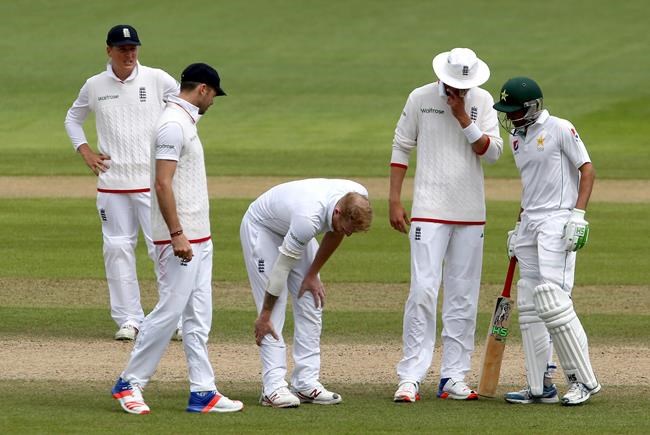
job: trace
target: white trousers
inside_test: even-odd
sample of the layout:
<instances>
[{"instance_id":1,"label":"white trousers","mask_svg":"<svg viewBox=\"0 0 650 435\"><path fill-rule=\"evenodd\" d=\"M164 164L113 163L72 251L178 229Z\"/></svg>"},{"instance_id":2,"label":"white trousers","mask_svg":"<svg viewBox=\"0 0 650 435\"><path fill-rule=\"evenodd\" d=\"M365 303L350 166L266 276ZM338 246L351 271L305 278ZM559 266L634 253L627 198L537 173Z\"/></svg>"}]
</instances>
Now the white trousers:
<instances>
[{"instance_id":1,"label":"white trousers","mask_svg":"<svg viewBox=\"0 0 650 435\"><path fill-rule=\"evenodd\" d=\"M137 277L135 252L139 231L141 227L150 258L154 259L154 249L151 236L150 192L132 193L113 193L97 192L97 208L102 225L104 262L110 297L111 315L118 327L127 324L138 327L144 318L140 297L140 290Z\"/></svg>"},{"instance_id":2,"label":"white trousers","mask_svg":"<svg viewBox=\"0 0 650 435\"><path fill-rule=\"evenodd\" d=\"M293 352L294 368L291 378L291 386L300 390L312 388L318 383L320 372L320 339L322 328L322 308L316 308L312 294L308 292L298 299L298 293L305 275L315 256L319 244L313 238L307 245L302 257L296 264L289 275L286 289L277 300L271 315L272 324L280 339L276 341L270 334L264 338L260 347L260 355L262 367L263 394L270 394L278 388L288 386L285 378L287 373L286 346L282 333L285 319L288 297L290 293L293 308L294 324ZM244 258L258 315L262 307L270 274L278 255L278 248L282 243L284 236L269 231L245 215L240 228L240 235Z\"/></svg>"},{"instance_id":3,"label":"white trousers","mask_svg":"<svg viewBox=\"0 0 650 435\"><path fill-rule=\"evenodd\" d=\"M537 285L547 282L555 284L564 289L567 293L571 294L574 282L576 253L564 251L564 243L561 239L564 225L570 216L570 210L559 210L551 212L531 213L526 212L522 213L520 226L515 243L514 252L518 260L519 265L520 277L533 282Z\"/></svg>"},{"instance_id":4,"label":"white trousers","mask_svg":"<svg viewBox=\"0 0 650 435\"><path fill-rule=\"evenodd\" d=\"M436 336L437 299L441 281L444 287L442 309L442 353L440 377L463 380L471 368L471 355L474 349L474 339L482 263L484 225L456 225L414 221L411 225L409 237L411 246L411 279L410 292L405 306L403 325L403 357L396 367L399 381L420 382L425 378L432 361Z\"/></svg>"},{"instance_id":5,"label":"white trousers","mask_svg":"<svg viewBox=\"0 0 650 435\"><path fill-rule=\"evenodd\" d=\"M137 383L144 387L154 373L170 341L181 315L183 319L182 329L184 350L186 357L191 391L211 391L216 389L213 370L208 357L207 344L212 318L212 290L211 286L213 247L211 240L205 242L192 244L194 256L190 262L183 262L173 254L173 250L170 244L156 246L158 284L159 288L159 300L154 309L143 321L127 366L122 374L123 379Z\"/></svg>"},{"instance_id":6,"label":"white trousers","mask_svg":"<svg viewBox=\"0 0 650 435\"><path fill-rule=\"evenodd\" d=\"M560 287L570 296L573 288L575 271L576 253L564 251L565 242L561 239L564 225L570 216L570 210L556 210L548 212L523 212L514 250L519 264L520 278L529 282L532 288L543 283L552 283ZM529 385L540 385L545 376L551 377L554 373L553 350L552 340L540 317L537 322L532 322L534 330L529 331L536 343L544 343L544 348L532 349L530 342L523 341L525 359L535 359L535 355L546 354L547 359L546 367L537 363L539 369L537 373L527 372L528 381ZM532 304L532 294L529 295L530 301L522 301L521 297L526 296L524 292L518 291L518 306L523 303Z\"/></svg>"}]
</instances>

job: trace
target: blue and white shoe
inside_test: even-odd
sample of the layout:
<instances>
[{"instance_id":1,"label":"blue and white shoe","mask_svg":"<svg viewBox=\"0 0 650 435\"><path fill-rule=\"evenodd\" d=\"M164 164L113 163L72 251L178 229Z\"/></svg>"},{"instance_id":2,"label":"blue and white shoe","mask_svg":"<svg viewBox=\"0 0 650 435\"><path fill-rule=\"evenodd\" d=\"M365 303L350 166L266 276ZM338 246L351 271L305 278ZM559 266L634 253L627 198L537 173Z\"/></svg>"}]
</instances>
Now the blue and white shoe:
<instances>
[{"instance_id":1,"label":"blue and white shoe","mask_svg":"<svg viewBox=\"0 0 650 435\"><path fill-rule=\"evenodd\" d=\"M214 389L214 391L192 392L191 391L188 403L187 412L198 413L206 413L215 412L224 413L241 411L244 406L241 401L231 400Z\"/></svg>"},{"instance_id":2,"label":"blue and white shoe","mask_svg":"<svg viewBox=\"0 0 650 435\"><path fill-rule=\"evenodd\" d=\"M559 401L557 389L555 384L548 386L544 386L542 396L533 396L529 386L519 391L506 393L504 397L506 402L517 404L527 404L538 403L549 404L558 403Z\"/></svg>"},{"instance_id":3,"label":"blue and white shoe","mask_svg":"<svg viewBox=\"0 0 650 435\"><path fill-rule=\"evenodd\" d=\"M142 394L142 389L139 385L130 383L130 382L124 380L120 377L112 389L112 395L120 404L123 410L132 414L150 414L150 409L144 401Z\"/></svg>"},{"instance_id":4,"label":"blue and white shoe","mask_svg":"<svg viewBox=\"0 0 650 435\"><path fill-rule=\"evenodd\" d=\"M455 381L450 378L441 378L437 395L438 398L445 399L449 398L457 400L478 400L478 394L467 385L464 381L460 380Z\"/></svg>"}]
</instances>

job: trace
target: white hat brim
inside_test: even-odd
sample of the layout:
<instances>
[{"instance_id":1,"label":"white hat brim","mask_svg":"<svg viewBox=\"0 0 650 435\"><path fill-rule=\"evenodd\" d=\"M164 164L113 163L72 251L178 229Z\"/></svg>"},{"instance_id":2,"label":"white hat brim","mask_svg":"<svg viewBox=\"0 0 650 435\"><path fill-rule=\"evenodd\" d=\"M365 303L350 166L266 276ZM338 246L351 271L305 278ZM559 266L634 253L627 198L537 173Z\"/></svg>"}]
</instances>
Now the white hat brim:
<instances>
[{"instance_id":1,"label":"white hat brim","mask_svg":"<svg viewBox=\"0 0 650 435\"><path fill-rule=\"evenodd\" d=\"M432 62L434 72L439 79L444 83L457 89L468 89L482 85L490 78L490 71L488 65L477 57L478 67L475 77L460 80L448 74L446 69L447 61L450 52L444 52L435 56Z\"/></svg>"}]
</instances>

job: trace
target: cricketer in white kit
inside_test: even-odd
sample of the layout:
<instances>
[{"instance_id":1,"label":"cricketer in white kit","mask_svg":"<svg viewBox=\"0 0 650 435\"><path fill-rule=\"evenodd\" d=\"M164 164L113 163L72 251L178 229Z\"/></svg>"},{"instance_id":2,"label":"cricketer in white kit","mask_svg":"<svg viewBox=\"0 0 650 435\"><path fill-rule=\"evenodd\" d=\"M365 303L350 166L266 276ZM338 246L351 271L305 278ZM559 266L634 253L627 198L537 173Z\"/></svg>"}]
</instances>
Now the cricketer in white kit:
<instances>
[{"instance_id":1,"label":"cricketer in white kit","mask_svg":"<svg viewBox=\"0 0 650 435\"><path fill-rule=\"evenodd\" d=\"M119 329L115 335L118 340L133 340L144 317L136 269L135 249L140 227L150 255L153 261L153 249L150 220L150 145L156 121L169 97L178 94L179 89L177 81L164 71L144 66L137 61L139 39L134 27L119 24L110 30L107 37L107 52L110 58L105 71L88 79L66 115L65 127L74 147L97 176L97 209L102 225L104 262L110 298L111 315ZM91 111L95 113L98 154L91 150L82 126Z\"/></svg>"},{"instance_id":2,"label":"cricketer in white kit","mask_svg":"<svg viewBox=\"0 0 650 435\"><path fill-rule=\"evenodd\" d=\"M190 395L187 411L200 413L240 411L243 407L242 402L229 400L217 390L213 370L208 356L207 343L212 321L212 269L213 249L210 230L209 205L203 147L198 135L196 123L212 104L215 97L226 94L221 88L218 73L207 64L197 63L186 67L181 76L181 91L179 97L171 97L158 122L152 154L152 183L157 191L152 201L152 224L159 292L159 300L155 308L144 320L127 365L111 392L126 412L137 414L150 413L141 393L148 383L165 351L181 315L183 319L182 332L190 385Z\"/></svg>"},{"instance_id":3,"label":"cricketer in white kit","mask_svg":"<svg viewBox=\"0 0 650 435\"><path fill-rule=\"evenodd\" d=\"M489 67L469 48L458 48L437 55L433 61L433 68L439 80L416 89L409 96L396 128L392 147L389 202L391 227L405 233L410 223L409 237L411 249L411 285L404 311L403 334L403 356L397 367L399 384L394 396L395 402L413 402L420 399L420 384L431 366L436 336L436 317L438 294L442 280L444 287L442 314L442 356L437 397L464 400L478 399L478 395L468 387L464 380L471 367L482 262L485 209L482 161L493 163L501 156L502 146L496 113L492 107L493 100L488 92L478 87L489 79ZM401 191L411 152L418 148L412 209L410 221L401 201Z\"/></svg>"},{"instance_id":4,"label":"cricketer in white kit","mask_svg":"<svg viewBox=\"0 0 650 435\"><path fill-rule=\"evenodd\" d=\"M366 188L354 181L333 179L306 179L281 184L264 193L250 205L241 223L240 234L245 263L259 316L255 324L256 343L260 346L263 388L260 400L261 405L279 408L297 407L301 402L329 405L341 402L341 395L327 390L319 381L321 356L320 351L320 339L322 328L322 311L325 298L325 290L319 276L320 270L345 237L359 231L367 231L371 223L372 213ZM291 376L291 391L285 378L287 372L286 347L282 334L289 294L292 301L294 320L293 358L295 366ZM324 233L320 246L314 237Z\"/></svg>"},{"instance_id":5,"label":"cricketer in white kit","mask_svg":"<svg viewBox=\"0 0 650 435\"><path fill-rule=\"evenodd\" d=\"M528 384L524 390L506 393L505 400L512 403L557 403L559 399L552 377L555 370L552 355L554 346L570 388L562 398L562 405L582 404L601 389L591 366L586 334L573 308L571 297L574 281L576 251L586 244L590 227L584 218L595 177L595 172L586 148L574 126L567 120L552 116L543 107L543 94L537 83L526 77L516 77L507 81L502 87L499 100L493 107L503 114L502 123L510 135L510 146L521 177L523 188L520 213L514 229L508 233L507 243L509 256L517 256L521 276L517 284L517 300Z\"/></svg>"}]
</instances>

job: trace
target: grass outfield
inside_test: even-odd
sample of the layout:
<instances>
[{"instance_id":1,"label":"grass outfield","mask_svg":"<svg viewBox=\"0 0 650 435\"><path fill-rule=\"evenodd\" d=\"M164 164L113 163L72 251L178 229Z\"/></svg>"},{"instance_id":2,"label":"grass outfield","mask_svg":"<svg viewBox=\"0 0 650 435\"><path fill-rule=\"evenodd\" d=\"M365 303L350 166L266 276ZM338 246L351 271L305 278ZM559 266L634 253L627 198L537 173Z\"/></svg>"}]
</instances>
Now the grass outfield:
<instances>
[{"instance_id":1,"label":"grass outfield","mask_svg":"<svg viewBox=\"0 0 650 435\"><path fill-rule=\"evenodd\" d=\"M100 278L104 276L101 248L101 231L93 199L4 199L0 204L0 219L3 223L4 243L0 247L0 256L4 259L0 277ZM650 204L622 204L592 203L587 216L592 230L588 247L578 254L576 282L580 285L646 285L650 280L646 241L638 235L650 232L650 222L645 217L650 214ZM409 279L409 249L407 237L391 229L387 217L387 202L374 201L375 218L370 232L347 238L343 247L330 261L323 271L324 282L354 282L407 283ZM250 200L217 199L212 202L212 230L215 247L214 281L247 281L239 239L239 224ZM507 265L504 244L506 232L512 227L518 208L517 202L492 201L487 204L488 222L485 233L484 264L482 282L489 284L502 283ZM152 265L141 242L138 248L138 265L141 278L153 278Z\"/></svg>"},{"instance_id":2,"label":"grass outfield","mask_svg":"<svg viewBox=\"0 0 650 435\"><path fill-rule=\"evenodd\" d=\"M639 403L639 397L650 395L650 388L610 388L585 406L574 408L562 408L558 405L517 406L494 400L480 400L476 402L461 402L426 399L414 405L398 405L391 402L385 391L392 391L394 385L344 385L339 390L345 400L343 404L330 407L307 405L292 410L275 410L255 405L259 393L257 385L224 385L225 392L237 389L239 398L246 404L243 413L204 416L182 412L187 400L185 384L151 384L147 391L147 400L153 413L146 416L133 416L122 413L106 391L106 385L91 384L78 380L63 380L55 384L43 382L4 381L0 402L3 412L0 416L0 425L8 422L5 433L113 433L117 430L122 433L312 433L356 434L363 433L495 433L647 433L646 408Z\"/></svg>"},{"instance_id":3,"label":"grass outfield","mask_svg":"<svg viewBox=\"0 0 650 435\"><path fill-rule=\"evenodd\" d=\"M431 60L434 55L455 46L470 46L490 65L492 74L485 87L495 97L503 81L514 75L530 75L539 81L545 94L545 103L553 113L573 121L588 147L600 178L648 178L647 163L650 159L649 89L644 84L649 69L647 21L650 5L646 0L630 0L620 4L605 0L567 2L559 0L522 4L512 0L489 2L471 0L463 3L404 0L398 4L388 0L296 0L228 2L197 0L186 8L171 0L125 1L120 6L78 0L1 1L0 24L5 31L0 45L11 54L0 70L0 82L8 85L0 112L0 175L54 175L87 174L87 169L73 153L62 125L65 114L85 79L102 70L106 60L104 42L107 29L120 21L134 24L143 42L140 60L146 65L161 67L176 77L187 64L201 59L217 65L229 96L218 100L200 127L210 174L233 175L330 176L386 176L394 127L410 90L432 81ZM502 161L486 170L489 176L517 176L508 152ZM87 127L90 143L96 142L91 121Z\"/></svg>"}]
</instances>

